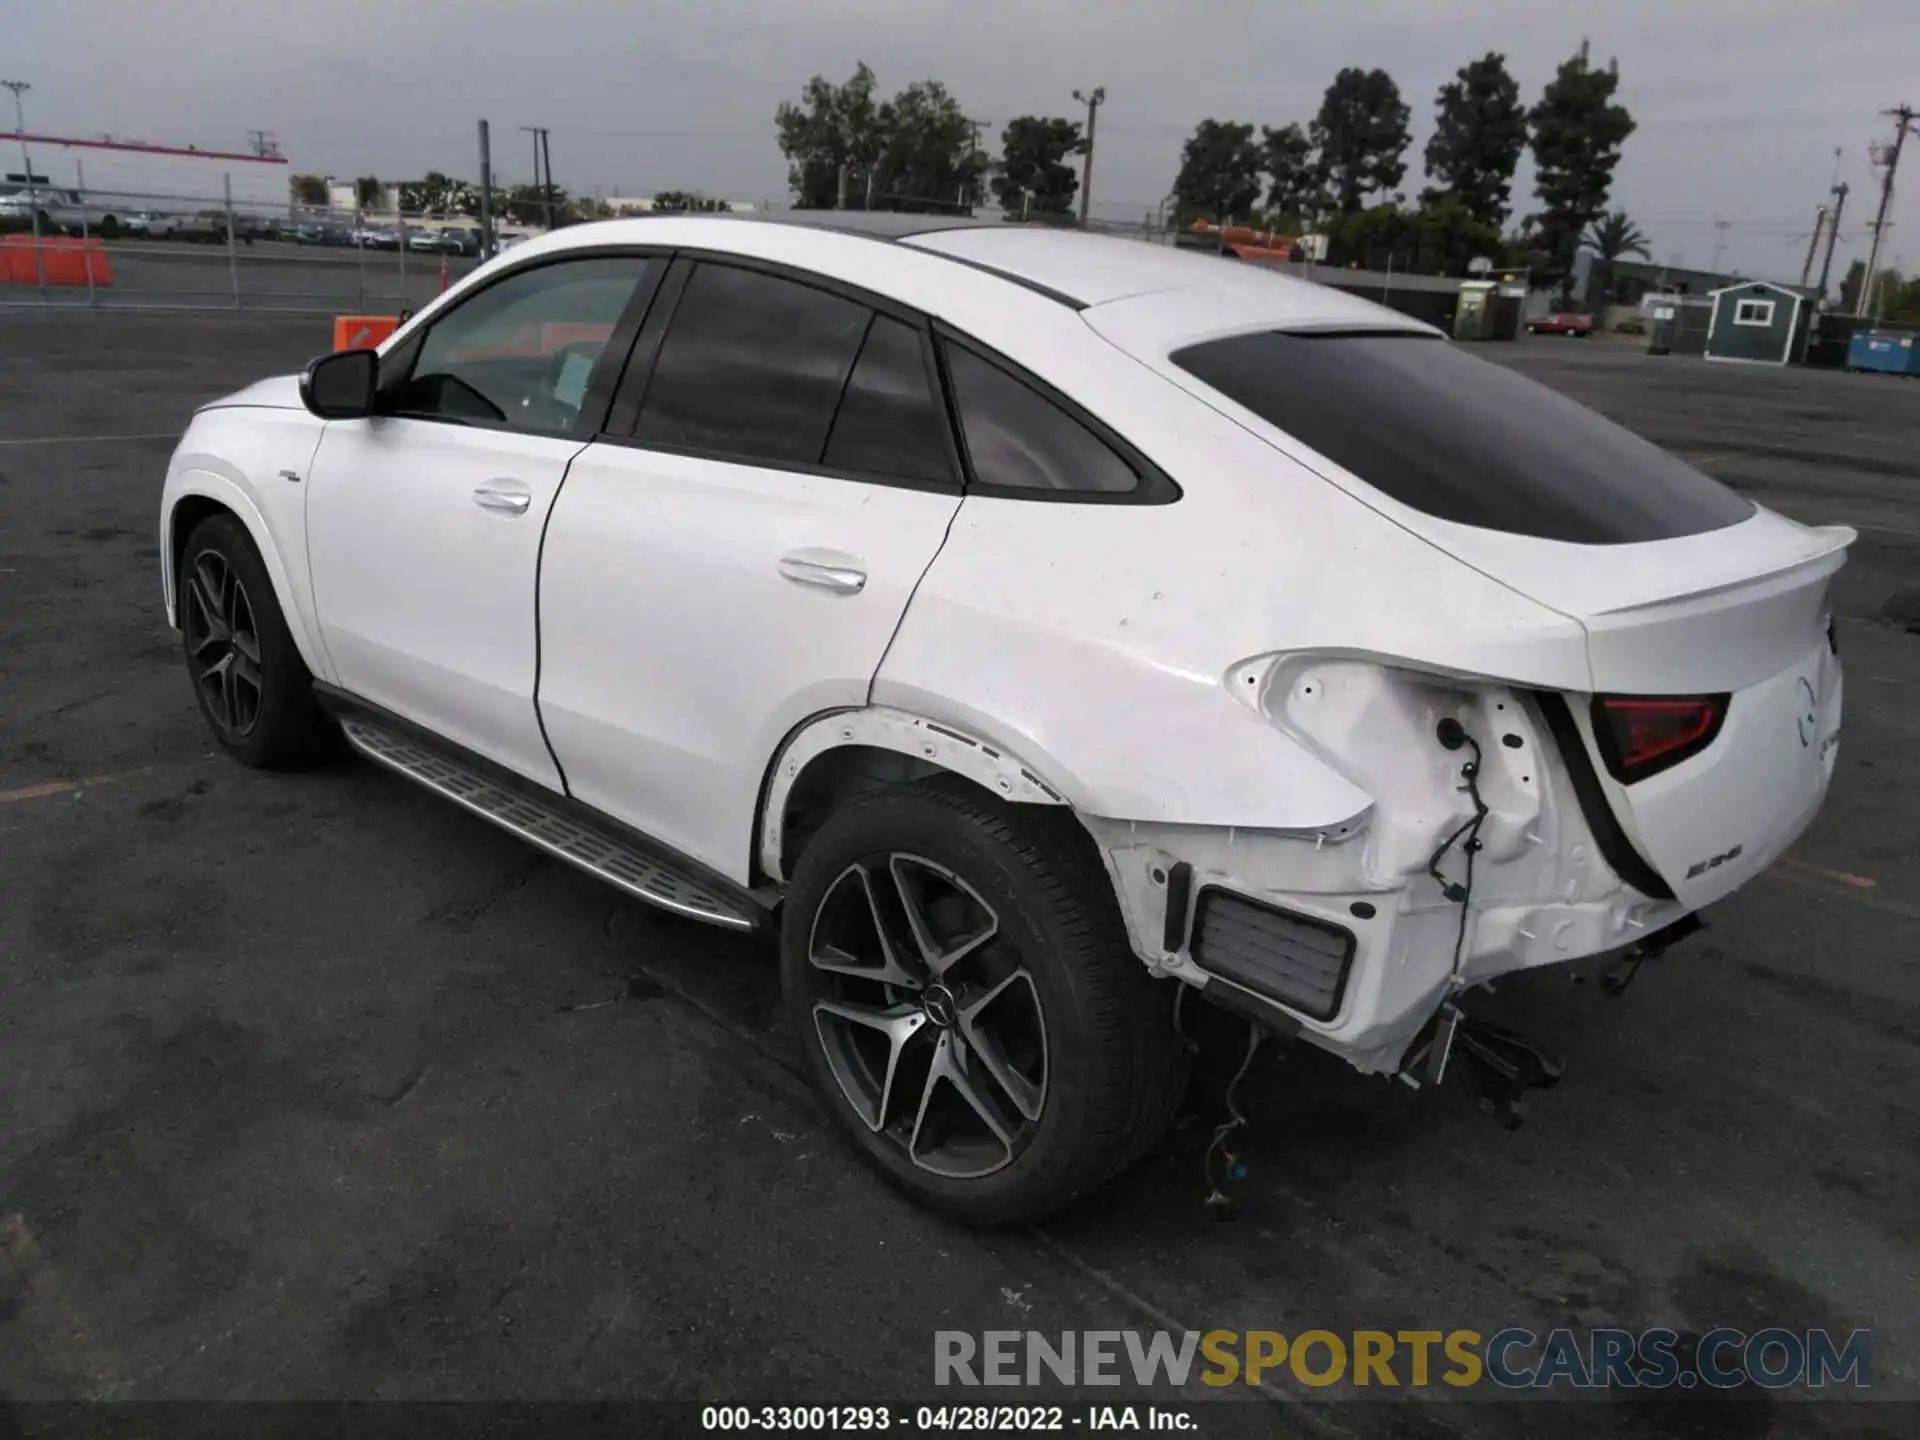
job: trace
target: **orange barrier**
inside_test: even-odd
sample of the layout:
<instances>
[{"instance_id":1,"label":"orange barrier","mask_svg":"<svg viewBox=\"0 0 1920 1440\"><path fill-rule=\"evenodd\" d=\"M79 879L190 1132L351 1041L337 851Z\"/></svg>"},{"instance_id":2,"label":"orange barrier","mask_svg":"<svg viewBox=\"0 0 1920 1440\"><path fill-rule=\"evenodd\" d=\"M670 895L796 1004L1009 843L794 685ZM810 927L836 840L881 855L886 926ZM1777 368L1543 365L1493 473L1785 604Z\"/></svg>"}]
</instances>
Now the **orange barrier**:
<instances>
[{"instance_id":1,"label":"orange barrier","mask_svg":"<svg viewBox=\"0 0 1920 1440\"><path fill-rule=\"evenodd\" d=\"M335 351L376 347L392 335L399 323L397 316L356 316L336 316L334 323L333 346Z\"/></svg>"},{"instance_id":2,"label":"orange barrier","mask_svg":"<svg viewBox=\"0 0 1920 1440\"><path fill-rule=\"evenodd\" d=\"M29 233L0 237L0 284L39 286L43 278L46 286L85 287L90 283L97 289L112 285L111 261L98 239L43 235L38 242L38 260L36 264L35 237Z\"/></svg>"}]
</instances>

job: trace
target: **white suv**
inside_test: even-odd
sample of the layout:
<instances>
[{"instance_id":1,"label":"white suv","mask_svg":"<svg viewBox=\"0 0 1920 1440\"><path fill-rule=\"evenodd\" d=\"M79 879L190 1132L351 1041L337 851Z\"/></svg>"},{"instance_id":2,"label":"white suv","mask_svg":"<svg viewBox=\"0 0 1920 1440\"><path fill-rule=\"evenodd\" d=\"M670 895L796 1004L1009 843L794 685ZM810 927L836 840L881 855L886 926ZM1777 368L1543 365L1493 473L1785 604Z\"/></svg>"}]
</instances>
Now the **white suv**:
<instances>
[{"instance_id":1,"label":"white suv","mask_svg":"<svg viewBox=\"0 0 1920 1440\"><path fill-rule=\"evenodd\" d=\"M570 227L486 264L372 350L341 353L203 408L171 460L160 517L167 607L214 735L247 764L303 762L331 736L656 906L740 930L777 917L790 1018L825 1100L857 1148L917 1199L979 1223L1030 1221L1104 1181L1158 1139L1178 1097L1183 1056L1172 1000L1190 987L1370 1072L1430 1084L1452 1051L1493 1103L1554 1077L1551 1058L1462 1018L1461 997L1495 975L1619 949L1644 955L1774 860L1821 804L1834 763L1842 690L1827 594L1852 532L1805 527L1759 508L1600 417L1386 309L1269 271L1124 239L883 215L861 232L707 216Z\"/></svg>"}]
</instances>

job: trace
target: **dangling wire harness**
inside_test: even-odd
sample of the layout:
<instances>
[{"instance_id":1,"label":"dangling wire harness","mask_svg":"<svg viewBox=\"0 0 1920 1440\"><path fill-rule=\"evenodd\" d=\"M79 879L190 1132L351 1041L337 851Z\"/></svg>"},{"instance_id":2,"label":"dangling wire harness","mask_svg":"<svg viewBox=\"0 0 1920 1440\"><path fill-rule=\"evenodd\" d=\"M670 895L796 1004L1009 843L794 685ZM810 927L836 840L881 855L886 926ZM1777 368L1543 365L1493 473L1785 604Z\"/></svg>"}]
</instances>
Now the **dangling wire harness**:
<instances>
[{"instance_id":1,"label":"dangling wire harness","mask_svg":"<svg viewBox=\"0 0 1920 1440\"><path fill-rule=\"evenodd\" d=\"M1453 956L1452 973L1457 981L1463 959L1474 874L1474 857L1482 847L1479 832L1489 812L1477 786L1482 760L1482 749L1458 720L1449 717L1440 721L1436 729L1436 737L1443 748L1453 752L1465 747L1472 751L1472 758L1462 765L1460 773L1474 813L1445 839L1431 857L1427 869L1430 876L1438 883L1445 898L1461 907ZM1460 843L1465 860L1463 881L1449 881L1439 868L1440 862Z\"/></svg>"}]
</instances>

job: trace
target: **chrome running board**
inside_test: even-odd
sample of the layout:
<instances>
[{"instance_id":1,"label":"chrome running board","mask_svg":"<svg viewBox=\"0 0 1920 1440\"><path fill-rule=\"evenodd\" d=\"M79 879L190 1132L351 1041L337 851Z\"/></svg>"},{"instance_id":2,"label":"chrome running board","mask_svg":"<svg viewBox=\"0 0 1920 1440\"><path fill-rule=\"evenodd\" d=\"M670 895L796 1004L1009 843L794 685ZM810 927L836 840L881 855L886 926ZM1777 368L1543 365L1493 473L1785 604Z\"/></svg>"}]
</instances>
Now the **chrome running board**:
<instances>
[{"instance_id":1,"label":"chrome running board","mask_svg":"<svg viewBox=\"0 0 1920 1440\"><path fill-rule=\"evenodd\" d=\"M756 920L735 903L670 864L454 761L421 743L357 715L341 716L341 727L350 744L363 755L479 815L551 855L572 864L635 897L673 913L738 930L756 929Z\"/></svg>"}]
</instances>

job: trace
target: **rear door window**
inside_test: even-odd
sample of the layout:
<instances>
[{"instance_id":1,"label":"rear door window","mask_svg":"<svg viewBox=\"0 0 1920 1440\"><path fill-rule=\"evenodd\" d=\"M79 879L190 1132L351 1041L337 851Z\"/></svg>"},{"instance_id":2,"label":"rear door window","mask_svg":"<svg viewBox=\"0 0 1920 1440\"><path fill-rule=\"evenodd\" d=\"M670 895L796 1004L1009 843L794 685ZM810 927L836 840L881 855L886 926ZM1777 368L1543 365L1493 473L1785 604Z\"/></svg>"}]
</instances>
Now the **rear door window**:
<instances>
[{"instance_id":1,"label":"rear door window","mask_svg":"<svg viewBox=\"0 0 1920 1440\"><path fill-rule=\"evenodd\" d=\"M868 307L829 292L780 277L729 265L702 263L693 272L668 326L645 390L634 438L638 443L767 464L817 465L872 313Z\"/></svg>"},{"instance_id":2,"label":"rear door window","mask_svg":"<svg viewBox=\"0 0 1920 1440\"><path fill-rule=\"evenodd\" d=\"M1654 444L1510 368L1484 361L1446 340L1425 335L1261 332L1189 346L1170 357L1183 370L1395 500L1438 519L1495 531L1582 544L1620 544L1677 538L1735 525L1753 514L1753 504Z\"/></svg>"},{"instance_id":3,"label":"rear door window","mask_svg":"<svg viewBox=\"0 0 1920 1440\"><path fill-rule=\"evenodd\" d=\"M828 468L920 482L952 484L953 480L948 420L935 395L920 332L900 321L876 313L844 391L821 462Z\"/></svg>"}]
</instances>

